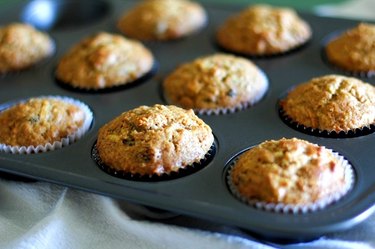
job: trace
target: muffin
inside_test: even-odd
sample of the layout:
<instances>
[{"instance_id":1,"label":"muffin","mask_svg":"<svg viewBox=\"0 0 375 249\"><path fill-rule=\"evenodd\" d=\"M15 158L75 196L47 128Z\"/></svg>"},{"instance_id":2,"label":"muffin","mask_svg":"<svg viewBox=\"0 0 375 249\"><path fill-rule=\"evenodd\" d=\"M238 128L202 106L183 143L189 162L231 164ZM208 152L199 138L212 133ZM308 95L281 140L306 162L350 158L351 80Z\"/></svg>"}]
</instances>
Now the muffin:
<instances>
[{"instance_id":1,"label":"muffin","mask_svg":"<svg viewBox=\"0 0 375 249\"><path fill-rule=\"evenodd\" d=\"M284 53L304 44L311 38L311 31L310 27L305 21L300 18L294 10L287 8L278 8L265 5L255 5L249 7L238 13L228 18L219 28L216 35L216 39L219 46L229 51L246 55L255 56L266 56Z\"/></svg>"},{"instance_id":2,"label":"muffin","mask_svg":"<svg viewBox=\"0 0 375 249\"><path fill-rule=\"evenodd\" d=\"M375 124L375 87L369 84L355 78L336 75L327 75L312 79L295 87L284 99L280 101L281 108L285 115L295 122L309 128L323 130L331 132L333 131L337 133L341 131L347 132L351 130L359 129Z\"/></svg>"},{"instance_id":3,"label":"muffin","mask_svg":"<svg viewBox=\"0 0 375 249\"><path fill-rule=\"evenodd\" d=\"M200 161L205 158L210 149L213 144L214 138L210 127L197 117L192 110L187 110L174 106L166 106L157 104L153 106L141 106L132 110L123 113L102 127L98 132L97 149L101 160L105 165L114 170L134 175L147 176L156 176L167 175L189 166Z\"/></svg>"},{"instance_id":4,"label":"muffin","mask_svg":"<svg viewBox=\"0 0 375 249\"><path fill-rule=\"evenodd\" d=\"M0 112L0 151L16 153L27 153L51 150L61 147L73 142L82 136L88 130L92 120L92 114L88 107L80 102L69 98L57 97L39 97L29 99L15 104Z\"/></svg>"},{"instance_id":5,"label":"muffin","mask_svg":"<svg viewBox=\"0 0 375 249\"><path fill-rule=\"evenodd\" d=\"M180 106L186 109L193 109L202 112L206 112L212 110L226 110L241 109L258 101L263 97L268 87L268 82L262 71L254 64L250 61L243 58L225 54L216 54L208 56L201 57L191 62L183 64L170 74L166 78L163 83L164 95L169 103Z\"/></svg>"},{"instance_id":6,"label":"muffin","mask_svg":"<svg viewBox=\"0 0 375 249\"><path fill-rule=\"evenodd\" d=\"M154 63L154 59L152 53L139 42L125 38L119 35L102 32L100 33L87 37L71 48L61 59L58 64L56 71L56 77L62 84L66 84L75 88L88 89L95 90L114 87L114 86L125 85L135 81L150 72Z\"/></svg>"},{"instance_id":7,"label":"muffin","mask_svg":"<svg viewBox=\"0 0 375 249\"><path fill-rule=\"evenodd\" d=\"M231 189L236 196L245 201L251 203L260 203L288 205L291 207L312 207L319 204L321 207L338 198L347 192L352 184L353 174L351 166L339 156L328 149L306 141L295 138L289 139L283 138L279 140L272 140L266 141L248 150L239 156L237 160L232 166L228 179Z\"/></svg>"},{"instance_id":8,"label":"muffin","mask_svg":"<svg viewBox=\"0 0 375 249\"><path fill-rule=\"evenodd\" d=\"M366 23L362 23L354 28L349 30L327 43L325 50L326 52L326 57L330 63L350 72L362 72L371 74L375 73L375 25Z\"/></svg>"},{"instance_id":9,"label":"muffin","mask_svg":"<svg viewBox=\"0 0 375 249\"><path fill-rule=\"evenodd\" d=\"M54 44L51 38L45 33L39 31L27 24L17 23L13 23L6 26L0 27L0 73L4 73L22 70L36 64L38 62L52 54L54 50Z\"/></svg>"},{"instance_id":10,"label":"muffin","mask_svg":"<svg viewBox=\"0 0 375 249\"><path fill-rule=\"evenodd\" d=\"M133 8L125 12L118 22L118 27L121 32L130 37L141 40L171 40L190 35L203 27L206 23L207 18L206 13L202 6L198 3L186 0L147 0L141 2Z\"/></svg>"}]
</instances>

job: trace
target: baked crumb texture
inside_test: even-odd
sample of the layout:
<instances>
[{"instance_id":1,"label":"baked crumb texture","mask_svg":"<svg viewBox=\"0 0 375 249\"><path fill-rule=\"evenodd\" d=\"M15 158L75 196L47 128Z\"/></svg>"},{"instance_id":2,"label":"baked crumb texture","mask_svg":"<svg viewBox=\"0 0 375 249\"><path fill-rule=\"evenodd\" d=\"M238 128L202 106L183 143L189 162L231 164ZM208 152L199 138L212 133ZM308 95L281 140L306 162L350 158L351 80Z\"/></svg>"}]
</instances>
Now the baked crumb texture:
<instances>
[{"instance_id":1,"label":"baked crumb texture","mask_svg":"<svg viewBox=\"0 0 375 249\"><path fill-rule=\"evenodd\" d=\"M17 23L13 23L6 26L0 27L0 73L4 73L22 70L30 67L45 58L51 55L54 51L54 43L48 34L39 31L27 24Z\"/></svg>"},{"instance_id":2,"label":"baked crumb texture","mask_svg":"<svg viewBox=\"0 0 375 249\"><path fill-rule=\"evenodd\" d=\"M176 172L180 169L199 162L204 159L214 142L214 138L210 127L194 114L193 110L187 110L174 106L157 105L151 106L141 106L132 110L123 113L105 125L99 130L97 142L97 149L100 157L104 164L115 170L141 176L148 175L147 176L169 174L172 172Z\"/></svg>"},{"instance_id":3,"label":"baked crumb texture","mask_svg":"<svg viewBox=\"0 0 375 249\"><path fill-rule=\"evenodd\" d=\"M87 37L74 46L62 57L57 66L56 75L57 79L63 83L68 84L74 87L84 89L98 89L109 88L130 83L138 79L151 71L154 63L154 59L152 53L138 41L125 38L123 36L104 32Z\"/></svg>"},{"instance_id":4,"label":"baked crumb texture","mask_svg":"<svg viewBox=\"0 0 375 249\"><path fill-rule=\"evenodd\" d=\"M347 71L355 73L360 73L362 72L368 75L375 75L375 24L362 23L357 26L345 32L332 40L327 44L325 49L327 58L329 62Z\"/></svg>"},{"instance_id":5,"label":"baked crumb texture","mask_svg":"<svg viewBox=\"0 0 375 249\"><path fill-rule=\"evenodd\" d=\"M24 102L19 103L1 112L0 113L0 143L2 147L7 146L11 146L16 147L14 153L20 153L19 147L32 147L38 151L37 146L45 146L49 143L49 150L53 150L53 143L60 142L65 138L69 144L79 137L75 136L78 132L84 133L90 126L92 119L92 114L86 106L77 103L69 99L50 97L42 97L40 98L32 98Z\"/></svg>"},{"instance_id":6,"label":"baked crumb texture","mask_svg":"<svg viewBox=\"0 0 375 249\"><path fill-rule=\"evenodd\" d=\"M288 139L284 139L266 141L241 154L231 170L229 180L237 195L247 200L256 200L255 203L260 202L289 205L294 206L304 206L313 204L333 196L338 193L346 193L352 184L351 179L346 175L348 171L342 162L332 151L320 146L296 138Z\"/></svg>"},{"instance_id":7,"label":"baked crumb texture","mask_svg":"<svg viewBox=\"0 0 375 249\"><path fill-rule=\"evenodd\" d=\"M279 8L266 5L253 5L234 15L228 18L219 28L216 35L216 40L221 47L229 51L252 56L265 56L279 54L287 52L306 43L310 39L312 32L309 25L297 15L295 11L289 8Z\"/></svg>"},{"instance_id":8,"label":"baked crumb texture","mask_svg":"<svg viewBox=\"0 0 375 249\"><path fill-rule=\"evenodd\" d=\"M351 130L360 129L371 126L375 124L375 87L369 84L355 78L336 75L327 75L320 77L314 78L309 81L296 86L293 90L290 91L286 98L280 101L280 105L284 113L292 120L306 127L328 131L333 131L337 133L341 131L347 132Z\"/></svg>"},{"instance_id":9,"label":"baked crumb texture","mask_svg":"<svg viewBox=\"0 0 375 249\"><path fill-rule=\"evenodd\" d=\"M124 12L123 16L118 20L118 27L121 32L130 37L141 40L171 40L187 36L204 27L207 21L207 16L205 10L199 3L186 0L147 0L141 2L133 8Z\"/></svg>"},{"instance_id":10,"label":"baked crumb texture","mask_svg":"<svg viewBox=\"0 0 375 249\"><path fill-rule=\"evenodd\" d=\"M255 103L263 97L268 87L268 82L263 72L254 64L250 61L243 58L225 54L215 54L208 56L202 57L178 67L169 75L165 79L163 85L165 99L169 102L187 109L191 108L198 111L227 110L242 109L247 106Z\"/></svg>"}]
</instances>

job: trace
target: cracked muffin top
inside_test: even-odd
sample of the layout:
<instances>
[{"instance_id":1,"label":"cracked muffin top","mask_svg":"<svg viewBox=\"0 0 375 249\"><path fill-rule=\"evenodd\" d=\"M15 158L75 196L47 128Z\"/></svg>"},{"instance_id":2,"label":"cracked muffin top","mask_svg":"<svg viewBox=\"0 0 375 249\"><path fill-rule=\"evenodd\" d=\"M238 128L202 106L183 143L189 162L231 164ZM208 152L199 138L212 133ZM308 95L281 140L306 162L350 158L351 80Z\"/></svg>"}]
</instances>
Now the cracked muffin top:
<instances>
[{"instance_id":1,"label":"cracked muffin top","mask_svg":"<svg viewBox=\"0 0 375 249\"><path fill-rule=\"evenodd\" d=\"M279 102L282 108L291 119L307 127L316 128L321 130L334 131L346 131L364 127L375 123L375 87L369 84L355 78L336 75L325 76L314 78L307 82L299 85L289 92L286 98Z\"/></svg>"},{"instance_id":2,"label":"cracked muffin top","mask_svg":"<svg viewBox=\"0 0 375 249\"><path fill-rule=\"evenodd\" d=\"M362 23L354 28L347 31L338 37L329 42L326 47L326 52L327 58L331 63L336 65L346 70L353 72L369 72L371 71L375 73L375 25L366 23Z\"/></svg>"},{"instance_id":3,"label":"cracked muffin top","mask_svg":"<svg viewBox=\"0 0 375 249\"><path fill-rule=\"evenodd\" d=\"M238 13L228 18L219 28L216 35L217 42L223 48L233 52L249 55L258 56L272 55L286 52L303 44L309 40L311 36L311 31L310 27L305 21L300 18L294 10L287 8L278 8L265 5L255 5L249 7Z\"/></svg>"},{"instance_id":4,"label":"cracked muffin top","mask_svg":"<svg viewBox=\"0 0 375 249\"><path fill-rule=\"evenodd\" d=\"M236 192L241 196L248 199L253 199L270 203L280 203L296 205L302 205L311 204L330 196L342 190L346 184L345 175L345 168L334 155L331 151L323 147L296 138L288 139L284 139L266 141L254 147L240 155L230 174L230 180L234 187Z\"/></svg>"},{"instance_id":5,"label":"cracked muffin top","mask_svg":"<svg viewBox=\"0 0 375 249\"><path fill-rule=\"evenodd\" d=\"M213 143L214 139L211 128L195 115L192 110L187 110L174 106L157 105L151 106L141 106L132 110L125 112L100 128L98 135L97 145L98 153L104 164L116 170L133 174L148 175L158 175L167 174L198 162L205 157Z\"/></svg>"},{"instance_id":6,"label":"cracked muffin top","mask_svg":"<svg viewBox=\"0 0 375 249\"><path fill-rule=\"evenodd\" d=\"M0 27L0 73L4 73L21 70L31 66L52 54L54 50L54 44L51 38L45 33L39 31L27 24L17 23L13 23L6 26Z\"/></svg>"},{"instance_id":7,"label":"cracked muffin top","mask_svg":"<svg viewBox=\"0 0 375 249\"><path fill-rule=\"evenodd\" d=\"M183 64L165 78L163 85L165 98L171 103L187 109L192 108L198 110L203 110L221 108L227 108L240 107L246 104L253 104L259 100L265 93L268 87L268 81L264 75L257 66L247 59L225 54L215 54L209 56L201 57L191 62Z\"/></svg>"},{"instance_id":8,"label":"cracked muffin top","mask_svg":"<svg viewBox=\"0 0 375 249\"><path fill-rule=\"evenodd\" d=\"M143 76L151 70L153 66L154 60L152 53L139 42L134 40L127 39L120 35L101 32L100 33L87 37L71 48L61 59L58 64L56 72L56 76L62 83L71 85L71 86L84 89L101 89L130 83L138 79Z\"/></svg>"},{"instance_id":9,"label":"cracked muffin top","mask_svg":"<svg viewBox=\"0 0 375 249\"><path fill-rule=\"evenodd\" d=\"M13 146L33 146L44 145L48 143L52 143L58 141L71 135L81 128L86 118L84 111L74 104L65 102L64 100L51 98L32 98L24 102L20 103L5 110L0 113L0 143Z\"/></svg>"},{"instance_id":10,"label":"cracked muffin top","mask_svg":"<svg viewBox=\"0 0 375 249\"><path fill-rule=\"evenodd\" d=\"M141 2L133 8L125 12L118 22L118 28L127 36L141 40L171 40L186 36L200 29L206 24L207 18L206 13L202 6L198 3L186 0L147 0Z\"/></svg>"}]
</instances>

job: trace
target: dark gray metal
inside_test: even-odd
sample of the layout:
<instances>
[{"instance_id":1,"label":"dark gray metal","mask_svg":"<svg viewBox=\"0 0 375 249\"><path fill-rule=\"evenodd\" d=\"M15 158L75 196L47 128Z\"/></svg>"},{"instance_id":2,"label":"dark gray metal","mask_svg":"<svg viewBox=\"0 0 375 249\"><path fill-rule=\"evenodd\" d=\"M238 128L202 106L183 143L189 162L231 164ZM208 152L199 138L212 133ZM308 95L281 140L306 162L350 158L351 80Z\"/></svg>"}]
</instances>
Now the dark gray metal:
<instances>
[{"instance_id":1,"label":"dark gray metal","mask_svg":"<svg viewBox=\"0 0 375 249\"><path fill-rule=\"evenodd\" d=\"M308 240L325 234L350 228L367 218L374 210L375 195L374 164L375 134L355 138L339 139L316 137L293 130L280 120L277 109L277 100L293 85L306 81L315 76L341 72L323 62L321 56L322 40L332 32L353 27L358 22L348 20L318 17L310 14L300 14L311 24L314 34L312 40L307 46L295 52L282 56L252 60L268 75L270 86L266 97L253 107L234 114L215 116L201 116L212 128L216 137L217 149L216 156L208 166L192 175L168 181L156 182L137 182L116 178L105 173L99 168L91 157L91 150L95 142L98 130L101 126L121 113L140 105L150 105L164 102L161 96L160 85L162 79L178 65L200 56L219 52L213 42L215 30L229 15L241 8L230 9L213 6L207 6L209 18L208 26L200 32L189 37L176 41L160 43L155 41L145 43L153 52L159 63L159 69L154 77L134 87L107 93L86 93L71 91L60 87L54 80L54 70L59 59L66 50L84 37L99 31L116 32L116 21L125 9L134 5L133 1L108 0L89 8L89 12L85 12L84 6L77 5L82 1L51 1L53 6L47 14L39 11L48 9L48 5L31 10L27 2L5 6L0 11L0 23L3 25L13 21L25 20L38 25L48 31L56 41L56 51L55 55L32 68L22 72L3 76L0 80L0 104L33 96L48 95L57 95L68 96L81 100L91 107L96 118L91 129L82 139L68 147L53 152L31 155L13 155L0 153L0 170L6 172L20 175L126 200L134 203L219 222L245 229L269 239L298 240ZM235 199L228 190L224 178L226 164L234 155L247 148L268 139L278 139L282 137L296 137L331 148L343 155L354 165L356 176L356 183L353 190L337 203L317 212L300 215L279 214L258 210L248 206ZM69 13L75 13L77 7L82 15L72 15L69 24L52 20L67 20ZM363 79L375 85L375 79ZM43 17L35 17L41 14L48 20L43 24Z\"/></svg>"}]
</instances>

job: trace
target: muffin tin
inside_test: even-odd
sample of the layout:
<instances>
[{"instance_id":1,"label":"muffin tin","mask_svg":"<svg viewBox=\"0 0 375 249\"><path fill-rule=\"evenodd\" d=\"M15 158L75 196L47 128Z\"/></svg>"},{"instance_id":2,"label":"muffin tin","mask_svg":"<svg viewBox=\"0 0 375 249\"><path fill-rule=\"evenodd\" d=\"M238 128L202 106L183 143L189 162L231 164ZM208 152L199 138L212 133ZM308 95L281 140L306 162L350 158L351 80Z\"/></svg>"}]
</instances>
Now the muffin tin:
<instances>
[{"instance_id":1,"label":"muffin tin","mask_svg":"<svg viewBox=\"0 0 375 249\"><path fill-rule=\"evenodd\" d=\"M277 102L292 86L308 80L313 77L333 73L344 73L326 64L321 55L324 38L338 30L344 30L355 26L358 22L343 19L325 18L304 13L300 15L311 25L313 32L312 40L303 48L284 55L265 58L252 59L267 75L270 85L266 96L253 107L231 114L199 116L213 129L216 141L216 153L211 162L204 168L192 174L172 180L147 182L122 179L106 173L100 168L92 157L92 150L96 140L98 129L107 122L123 112L141 105L165 104L160 87L163 78L179 64L192 60L199 56L220 52L214 41L215 30L228 16L240 10L242 7L205 6L208 13L209 23L202 31L183 39L169 42L148 42L144 44L152 50L158 63L158 69L153 76L134 86L107 92L79 92L61 87L54 78L54 71L59 58L74 44L87 35L100 31L117 32L116 22L124 10L134 5L137 1L110 0L90 1L58 0L35 0L13 4L3 5L0 11L1 25L16 21L26 21L50 33L56 44L55 54L37 65L27 70L2 76L0 80L0 108L5 108L8 104L18 100L41 95L56 95L72 97L88 104L94 114L94 121L90 130L82 139L67 147L51 152L27 155L17 155L0 153L0 170L5 172L49 182L126 200L131 202L177 213L214 221L246 230L268 239L278 240L309 240L325 234L350 228L367 218L375 209L375 172L373 151L375 147L375 133L358 137L348 138L328 138L309 135L293 129L285 124L279 117ZM241 202L231 195L226 184L225 177L228 162L237 155L248 148L269 139L278 139L284 137L295 137L325 146L345 156L353 165L355 172L355 186L344 198L320 211L304 214L282 214L256 209ZM375 84L374 78L362 78L362 80Z\"/></svg>"}]
</instances>

